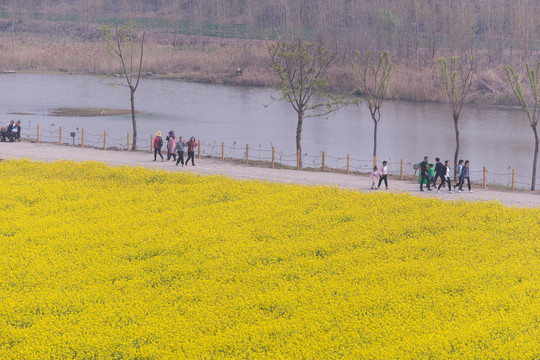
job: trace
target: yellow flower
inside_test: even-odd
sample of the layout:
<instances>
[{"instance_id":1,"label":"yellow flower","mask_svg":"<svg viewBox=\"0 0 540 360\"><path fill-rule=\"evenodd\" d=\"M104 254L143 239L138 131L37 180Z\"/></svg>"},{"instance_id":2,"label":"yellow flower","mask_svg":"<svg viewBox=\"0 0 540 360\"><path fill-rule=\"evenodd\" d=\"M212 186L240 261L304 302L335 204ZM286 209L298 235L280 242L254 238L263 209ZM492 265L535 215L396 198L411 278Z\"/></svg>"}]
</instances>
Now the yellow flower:
<instances>
[{"instance_id":1,"label":"yellow flower","mask_svg":"<svg viewBox=\"0 0 540 360\"><path fill-rule=\"evenodd\" d=\"M287 185L156 171L134 167L111 167L98 163L41 163L26 161L1 161L0 234L0 359L74 358L117 359L245 358L266 359L390 359L467 359L488 358L533 359L540 357L540 277L540 215L538 209L514 209L495 203L451 203L400 194L367 194L328 187Z\"/></svg>"}]
</instances>

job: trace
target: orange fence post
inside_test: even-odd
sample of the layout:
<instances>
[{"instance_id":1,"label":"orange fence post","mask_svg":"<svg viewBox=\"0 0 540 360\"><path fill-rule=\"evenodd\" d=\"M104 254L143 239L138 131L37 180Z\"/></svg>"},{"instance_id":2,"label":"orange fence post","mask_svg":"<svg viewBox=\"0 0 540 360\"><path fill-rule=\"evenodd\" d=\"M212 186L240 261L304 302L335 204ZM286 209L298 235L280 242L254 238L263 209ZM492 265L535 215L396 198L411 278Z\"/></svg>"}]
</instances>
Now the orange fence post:
<instances>
[{"instance_id":1,"label":"orange fence post","mask_svg":"<svg viewBox=\"0 0 540 360\"><path fill-rule=\"evenodd\" d=\"M246 144L246 165L248 164L249 158L248 151L249 153L249 146L250 145Z\"/></svg>"},{"instance_id":2,"label":"orange fence post","mask_svg":"<svg viewBox=\"0 0 540 360\"><path fill-rule=\"evenodd\" d=\"M59 129L59 144L62 144L62 126L60 126Z\"/></svg>"},{"instance_id":3,"label":"orange fence post","mask_svg":"<svg viewBox=\"0 0 540 360\"><path fill-rule=\"evenodd\" d=\"M104 141L103 150L106 150L106 139L107 133L105 129L104 134Z\"/></svg>"},{"instance_id":4,"label":"orange fence post","mask_svg":"<svg viewBox=\"0 0 540 360\"><path fill-rule=\"evenodd\" d=\"M300 170L300 158L301 154L300 153L300 149L297 149L297 170Z\"/></svg>"},{"instance_id":5,"label":"orange fence post","mask_svg":"<svg viewBox=\"0 0 540 360\"><path fill-rule=\"evenodd\" d=\"M486 166L484 166L483 169L483 189L486 189L486 176L487 172L486 170Z\"/></svg>"},{"instance_id":6,"label":"orange fence post","mask_svg":"<svg viewBox=\"0 0 540 360\"><path fill-rule=\"evenodd\" d=\"M272 163L271 165L273 169L275 165L275 148L276 147L272 146Z\"/></svg>"},{"instance_id":7,"label":"orange fence post","mask_svg":"<svg viewBox=\"0 0 540 360\"><path fill-rule=\"evenodd\" d=\"M401 159L400 170L400 180L403 180L403 159Z\"/></svg>"},{"instance_id":8,"label":"orange fence post","mask_svg":"<svg viewBox=\"0 0 540 360\"><path fill-rule=\"evenodd\" d=\"M516 190L515 189L515 169L512 169L512 191Z\"/></svg>"},{"instance_id":9,"label":"orange fence post","mask_svg":"<svg viewBox=\"0 0 540 360\"><path fill-rule=\"evenodd\" d=\"M322 164L321 171L325 172L324 171L325 157L325 153L323 150L322 155Z\"/></svg>"},{"instance_id":10,"label":"orange fence post","mask_svg":"<svg viewBox=\"0 0 540 360\"><path fill-rule=\"evenodd\" d=\"M347 174L351 173L350 172L350 154L347 154Z\"/></svg>"},{"instance_id":11,"label":"orange fence post","mask_svg":"<svg viewBox=\"0 0 540 360\"><path fill-rule=\"evenodd\" d=\"M130 142L130 134L131 133L127 132L127 151L130 151L130 144L129 146Z\"/></svg>"},{"instance_id":12,"label":"orange fence post","mask_svg":"<svg viewBox=\"0 0 540 360\"><path fill-rule=\"evenodd\" d=\"M37 124L37 143L40 143L40 126L41 125Z\"/></svg>"},{"instance_id":13,"label":"orange fence post","mask_svg":"<svg viewBox=\"0 0 540 360\"><path fill-rule=\"evenodd\" d=\"M377 166L376 165L376 156L373 156L373 167Z\"/></svg>"},{"instance_id":14,"label":"orange fence post","mask_svg":"<svg viewBox=\"0 0 540 360\"><path fill-rule=\"evenodd\" d=\"M221 159L224 160L224 142L222 142L222 154Z\"/></svg>"},{"instance_id":15,"label":"orange fence post","mask_svg":"<svg viewBox=\"0 0 540 360\"><path fill-rule=\"evenodd\" d=\"M199 138L198 143L198 159L200 159L200 155L201 149L200 151L201 147L201 141Z\"/></svg>"},{"instance_id":16,"label":"orange fence post","mask_svg":"<svg viewBox=\"0 0 540 360\"><path fill-rule=\"evenodd\" d=\"M154 152L153 151L153 143L154 137L153 139L153 134L151 134L150 139L151 140L150 143L150 153Z\"/></svg>"}]
</instances>

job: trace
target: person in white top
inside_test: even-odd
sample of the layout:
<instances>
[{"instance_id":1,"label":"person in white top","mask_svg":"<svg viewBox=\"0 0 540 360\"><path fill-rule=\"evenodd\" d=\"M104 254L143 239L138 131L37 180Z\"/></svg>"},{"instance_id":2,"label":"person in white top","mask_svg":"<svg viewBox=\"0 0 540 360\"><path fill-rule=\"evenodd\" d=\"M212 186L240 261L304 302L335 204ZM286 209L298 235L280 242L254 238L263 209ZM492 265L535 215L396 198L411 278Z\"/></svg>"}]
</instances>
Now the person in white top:
<instances>
[{"instance_id":1,"label":"person in white top","mask_svg":"<svg viewBox=\"0 0 540 360\"><path fill-rule=\"evenodd\" d=\"M378 186L377 188L380 189L380 187L384 179L385 186L387 191L389 189L388 185L387 174L387 161L383 161L379 179Z\"/></svg>"},{"instance_id":2,"label":"person in white top","mask_svg":"<svg viewBox=\"0 0 540 360\"><path fill-rule=\"evenodd\" d=\"M439 186L438 187L437 192L440 193L440 188L444 186L445 182L447 182L448 186L449 192L453 194L454 192L452 191L451 184L450 176L451 172L449 164L450 164L449 160L446 160L445 163L443 171L443 175L441 178L441 182Z\"/></svg>"}]
</instances>

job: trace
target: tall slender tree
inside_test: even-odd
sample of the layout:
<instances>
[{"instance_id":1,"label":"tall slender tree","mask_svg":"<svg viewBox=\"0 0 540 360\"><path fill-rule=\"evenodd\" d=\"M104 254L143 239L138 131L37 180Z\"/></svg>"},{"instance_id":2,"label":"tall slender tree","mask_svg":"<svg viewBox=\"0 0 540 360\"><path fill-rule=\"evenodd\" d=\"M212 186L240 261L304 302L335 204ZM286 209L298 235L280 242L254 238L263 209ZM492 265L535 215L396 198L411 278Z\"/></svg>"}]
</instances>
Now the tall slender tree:
<instances>
[{"instance_id":1,"label":"tall slender tree","mask_svg":"<svg viewBox=\"0 0 540 360\"><path fill-rule=\"evenodd\" d=\"M289 102L297 114L296 143L297 152L301 153L301 140L304 118L325 116L347 105L349 102L345 96L330 95L328 83L325 77L329 68L336 58L336 54L326 48L314 43L295 40L291 42L280 40L272 44L267 44L270 59L269 66L279 78L279 87L282 96L273 100L281 100ZM300 167L302 167L302 160L300 155Z\"/></svg>"},{"instance_id":2,"label":"tall slender tree","mask_svg":"<svg viewBox=\"0 0 540 360\"><path fill-rule=\"evenodd\" d=\"M506 71L510 85L519 102L521 107L525 110L534 134L535 144L533 159L531 190L535 190L537 162L539 147L539 137L537 128L540 116L539 76L540 72L540 61L536 63L536 68L532 68L526 63L526 67L530 88L530 92L527 94L523 91L519 74L515 72L513 68L509 66L506 67Z\"/></svg>"},{"instance_id":3,"label":"tall slender tree","mask_svg":"<svg viewBox=\"0 0 540 360\"><path fill-rule=\"evenodd\" d=\"M380 110L385 99L389 81L393 65L388 51L379 51L377 64L373 62L370 57L371 52L367 51L365 54L364 66L360 65L361 54L357 51L357 59L358 63L352 62L354 68L358 77L358 89L361 93L370 112L374 125L374 133L373 156L376 160L377 150L377 131L381 116Z\"/></svg>"},{"instance_id":4,"label":"tall slender tree","mask_svg":"<svg viewBox=\"0 0 540 360\"><path fill-rule=\"evenodd\" d=\"M135 103L135 93L138 87L141 75L143 59L144 49L145 31L139 38L134 30L133 24L128 24L120 28L118 26L112 27L104 27L103 31L105 35L105 45L117 56L120 61L126 82L130 90L130 99L132 118L133 136L132 149L136 150L137 133ZM138 44L140 40L140 47Z\"/></svg>"},{"instance_id":5,"label":"tall slender tree","mask_svg":"<svg viewBox=\"0 0 540 360\"><path fill-rule=\"evenodd\" d=\"M474 57L469 56L467 66L463 65L459 57L455 56L450 59L450 66L448 66L448 62L446 58L440 57L439 62L441 73L441 84L446 98L451 106L456 140L456 147L454 155L454 179L457 179L457 165L460 147L459 128L459 120L463 106L464 105L470 88L472 84L474 66L475 62Z\"/></svg>"}]
</instances>

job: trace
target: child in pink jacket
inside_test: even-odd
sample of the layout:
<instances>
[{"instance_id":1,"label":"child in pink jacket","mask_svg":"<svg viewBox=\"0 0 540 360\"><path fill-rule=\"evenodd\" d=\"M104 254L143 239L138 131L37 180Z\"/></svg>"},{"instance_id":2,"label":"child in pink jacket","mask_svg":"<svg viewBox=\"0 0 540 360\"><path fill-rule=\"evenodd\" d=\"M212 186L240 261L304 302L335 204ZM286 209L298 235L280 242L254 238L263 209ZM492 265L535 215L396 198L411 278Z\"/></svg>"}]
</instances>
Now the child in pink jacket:
<instances>
[{"instance_id":1,"label":"child in pink jacket","mask_svg":"<svg viewBox=\"0 0 540 360\"><path fill-rule=\"evenodd\" d=\"M371 189L373 190L377 190L377 180L379 179L379 175L377 166L374 166L373 170L370 174L371 184L372 182Z\"/></svg>"}]
</instances>

